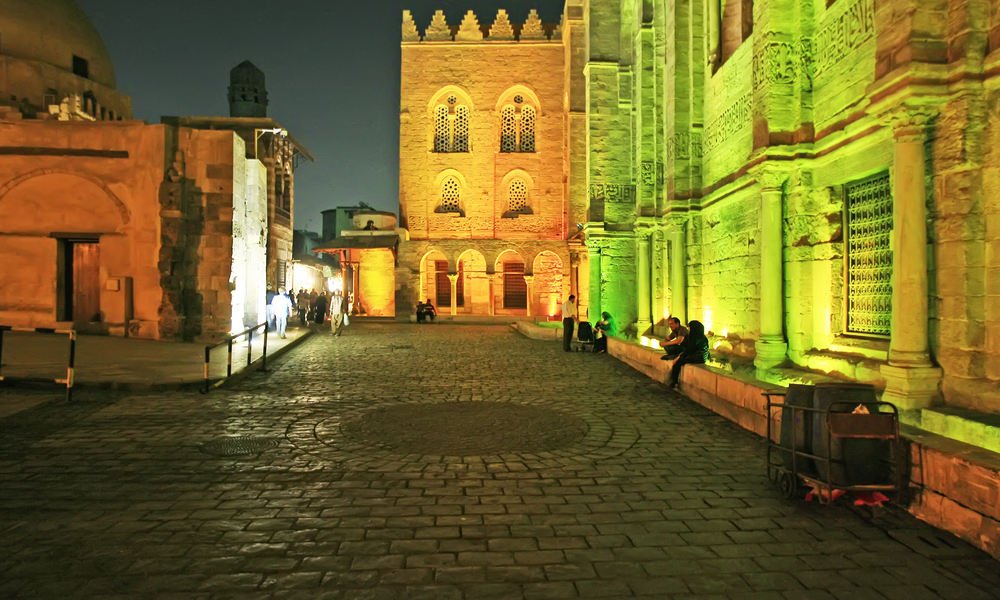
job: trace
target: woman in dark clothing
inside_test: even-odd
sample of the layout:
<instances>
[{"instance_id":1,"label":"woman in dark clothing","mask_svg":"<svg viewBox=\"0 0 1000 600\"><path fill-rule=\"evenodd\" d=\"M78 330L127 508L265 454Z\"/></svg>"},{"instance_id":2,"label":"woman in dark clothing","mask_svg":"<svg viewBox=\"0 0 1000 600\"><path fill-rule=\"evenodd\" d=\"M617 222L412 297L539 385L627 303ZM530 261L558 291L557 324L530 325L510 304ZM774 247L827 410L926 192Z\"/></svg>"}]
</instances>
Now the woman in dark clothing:
<instances>
[{"instance_id":1,"label":"woman in dark clothing","mask_svg":"<svg viewBox=\"0 0 1000 600\"><path fill-rule=\"evenodd\" d=\"M682 352L672 366L669 387L674 389L678 384L682 366L686 364L705 364L709 358L709 342L705 334L704 325L698 321L691 321L688 325L689 335L682 344Z\"/></svg>"},{"instance_id":2,"label":"woman in dark clothing","mask_svg":"<svg viewBox=\"0 0 1000 600\"><path fill-rule=\"evenodd\" d=\"M602 312L602 318L599 322L595 324L594 328L598 332L598 337L595 339L593 351L596 353L605 353L607 350L608 340L608 336L613 336L617 335L617 324L613 317L607 312Z\"/></svg>"},{"instance_id":3,"label":"woman in dark clothing","mask_svg":"<svg viewBox=\"0 0 1000 600\"><path fill-rule=\"evenodd\" d=\"M315 323L319 324L323 324L325 323L328 304L325 290L314 302L314 309Z\"/></svg>"}]
</instances>

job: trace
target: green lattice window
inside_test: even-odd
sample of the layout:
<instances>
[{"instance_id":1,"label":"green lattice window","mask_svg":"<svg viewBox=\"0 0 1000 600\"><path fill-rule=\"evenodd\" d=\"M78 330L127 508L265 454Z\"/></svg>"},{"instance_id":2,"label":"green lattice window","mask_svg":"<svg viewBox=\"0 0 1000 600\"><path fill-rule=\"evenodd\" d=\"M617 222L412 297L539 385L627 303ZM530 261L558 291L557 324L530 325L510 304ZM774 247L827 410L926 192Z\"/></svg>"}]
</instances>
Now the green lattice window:
<instances>
[{"instance_id":1,"label":"green lattice window","mask_svg":"<svg viewBox=\"0 0 1000 600\"><path fill-rule=\"evenodd\" d=\"M891 332L892 278L892 262L891 239L893 208L890 179L887 173L850 184L846 187L846 256L847 332L869 335L889 336Z\"/></svg>"}]
</instances>

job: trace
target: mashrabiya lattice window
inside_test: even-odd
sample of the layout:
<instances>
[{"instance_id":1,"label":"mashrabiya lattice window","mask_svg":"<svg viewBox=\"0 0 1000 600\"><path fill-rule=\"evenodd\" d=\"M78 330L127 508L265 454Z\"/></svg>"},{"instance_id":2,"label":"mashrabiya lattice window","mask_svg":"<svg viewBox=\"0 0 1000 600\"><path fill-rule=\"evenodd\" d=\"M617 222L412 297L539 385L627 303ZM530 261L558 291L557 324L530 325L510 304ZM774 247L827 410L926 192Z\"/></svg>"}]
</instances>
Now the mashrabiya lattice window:
<instances>
[{"instance_id":1,"label":"mashrabiya lattice window","mask_svg":"<svg viewBox=\"0 0 1000 600\"><path fill-rule=\"evenodd\" d=\"M460 185L456 177L447 177L442 184L441 197L438 212L461 212L460 201Z\"/></svg>"},{"instance_id":2,"label":"mashrabiya lattice window","mask_svg":"<svg viewBox=\"0 0 1000 600\"><path fill-rule=\"evenodd\" d=\"M505 215L532 214L532 211L528 202L528 193L526 183L521 179L514 179L509 183L507 210Z\"/></svg>"},{"instance_id":3,"label":"mashrabiya lattice window","mask_svg":"<svg viewBox=\"0 0 1000 600\"><path fill-rule=\"evenodd\" d=\"M435 108L434 117L434 152L438 153L459 152L470 152L469 136L471 112L468 106L459 103L458 97L452 93L445 100L446 104L440 104Z\"/></svg>"},{"instance_id":4,"label":"mashrabiya lattice window","mask_svg":"<svg viewBox=\"0 0 1000 600\"><path fill-rule=\"evenodd\" d=\"M537 113L534 107L524 104L524 97L517 94L513 99L514 104L505 105L501 110L500 121L500 149L501 153L526 152L536 152L535 138Z\"/></svg>"},{"instance_id":5,"label":"mashrabiya lattice window","mask_svg":"<svg viewBox=\"0 0 1000 600\"><path fill-rule=\"evenodd\" d=\"M890 178L885 174L850 184L846 187L846 234L847 332L871 335L889 336L891 332L892 268L891 238L893 207Z\"/></svg>"}]
</instances>

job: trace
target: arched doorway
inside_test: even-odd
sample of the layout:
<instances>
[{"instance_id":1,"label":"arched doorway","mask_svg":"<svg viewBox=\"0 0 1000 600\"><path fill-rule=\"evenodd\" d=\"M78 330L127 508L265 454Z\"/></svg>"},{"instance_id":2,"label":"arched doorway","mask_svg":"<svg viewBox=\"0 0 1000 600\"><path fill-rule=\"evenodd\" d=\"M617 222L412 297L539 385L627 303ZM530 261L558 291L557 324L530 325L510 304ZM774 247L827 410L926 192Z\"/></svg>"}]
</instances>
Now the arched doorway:
<instances>
[{"instance_id":1,"label":"arched doorway","mask_svg":"<svg viewBox=\"0 0 1000 600\"><path fill-rule=\"evenodd\" d=\"M523 257L517 252L513 250L506 250L497 257L495 264L495 271L499 277L500 284L495 291L494 301L497 315L526 315L528 306L527 284L524 278L526 265Z\"/></svg>"},{"instance_id":2,"label":"arched doorway","mask_svg":"<svg viewBox=\"0 0 1000 600\"><path fill-rule=\"evenodd\" d=\"M419 300L424 301L430 300L440 313L444 314L450 309L451 299L451 289L450 282L447 276L449 271L449 263L447 257L440 251L434 250L427 253L421 261L420 273Z\"/></svg>"},{"instance_id":3,"label":"arched doorway","mask_svg":"<svg viewBox=\"0 0 1000 600\"><path fill-rule=\"evenodd\" d=\"M563 264L560 258L554 252L544 251L535 257L532 270L534 275L532 290L532 306L538 307L532 313L539 316L553 317L560 314L560 304L563 300L564 285Z\"/></svg>"},{"instance_id":4,"label":"arched doorway","mask_svg":"<svg viewBox=\"0 0 1000 600\"><path fill-rule=\"evenodd\" d=\"M461 293L456 295L461 296L460 305L457 309L458 314L485 315L490 314L489 282L486 272L487 261L481 252L470 248L461 254L458 261L458 272L459 276L458 285Z\"/></svg>"}]
</instances>

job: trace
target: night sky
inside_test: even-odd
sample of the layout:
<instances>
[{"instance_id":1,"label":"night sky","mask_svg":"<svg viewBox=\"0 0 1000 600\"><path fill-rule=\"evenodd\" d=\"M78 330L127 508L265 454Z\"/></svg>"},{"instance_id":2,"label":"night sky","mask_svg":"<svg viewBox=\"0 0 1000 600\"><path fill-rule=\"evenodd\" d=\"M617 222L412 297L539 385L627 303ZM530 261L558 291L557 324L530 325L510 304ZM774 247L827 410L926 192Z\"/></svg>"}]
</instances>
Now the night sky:
<instances>
[{"instance_id":1,"label":"night sky","mask_svg":"<svg viewBox=\"0 0 1000 600\"><path fill-rule=\"evenodd\" d=\"M531 7L537 9L544 23L559 22L564 0L312 0L281 2L268 0L76 0L95 23L114 61L119 90L133 97L134 117L158 124L161 116L228 116L227 92L230 68L248 58L266 73L270 103L268 112L304 144L317 160L297 170L295 228L321 229L320 210L364 201L378 209L398 212L398 139L399 76L402 9L410 9L422 34L435 10L444 9L449 24L458 25L466 10L474 10L481 24L492 24L498 8L506 9L513 22L524 22Z\"/></svg>"}]
</instances>

